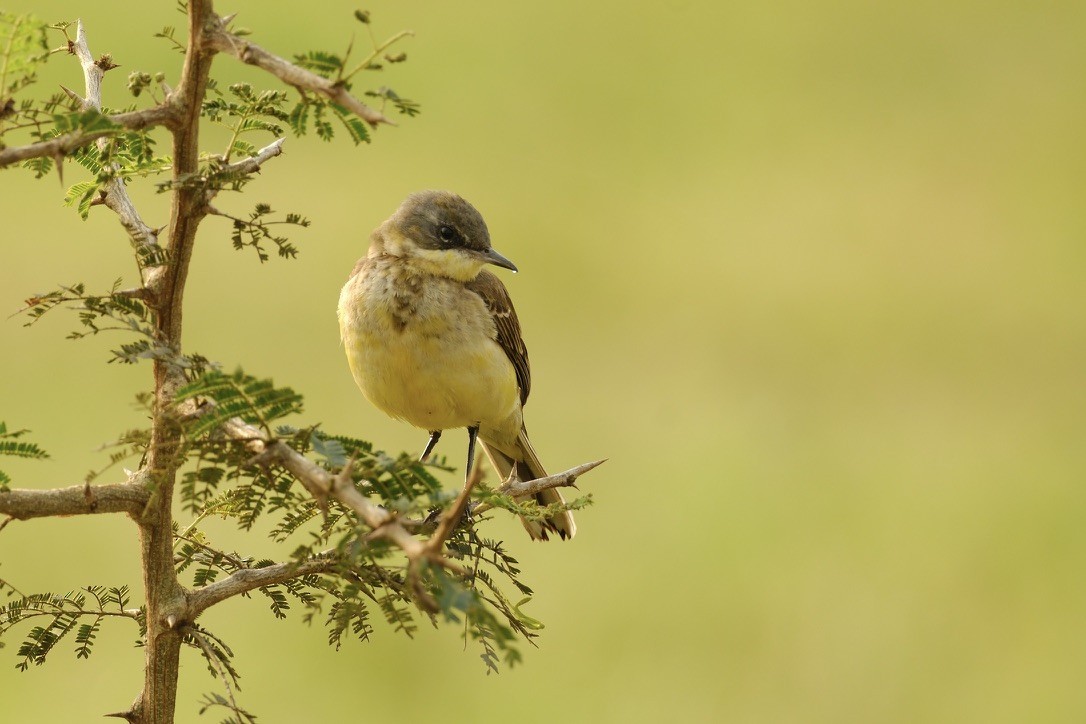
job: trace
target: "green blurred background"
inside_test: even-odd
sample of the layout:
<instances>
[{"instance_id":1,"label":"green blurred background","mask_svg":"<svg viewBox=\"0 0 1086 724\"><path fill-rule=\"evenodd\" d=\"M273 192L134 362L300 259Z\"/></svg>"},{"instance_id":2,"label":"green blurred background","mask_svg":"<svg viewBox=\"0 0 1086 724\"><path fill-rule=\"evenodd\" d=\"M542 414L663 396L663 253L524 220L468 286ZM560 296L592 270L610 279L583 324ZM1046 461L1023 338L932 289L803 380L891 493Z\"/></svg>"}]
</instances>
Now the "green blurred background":
<instances>
[{"instance_id":1,"label":"green blurred background","mask_svg":"<svg viewBox=\"0 0 1086 724\"><path fill-rule=\"evenodd\" d=\"M424 437L372 410L355 390L339 348L334 311L339 288L371 231L410 190L457 189L485 214L496 246L523 270L506 278L525 328L535 374L528 419L538 451L553 470L603 456L611 461L583 481L598 503L583 514L572 544L530 545L514 522L500 522L538 595L526 611L547 624L524 666L487 678L474 647L465 652L454 629L425 630L412 642L379 626L374 642L331 652L320 629L272 619L264 602L236 600L211 611L204 622L236 648L244 704L266 721L691 722L1082 722L1086 717L1084 357L1085 349L1086 6L1079 2L698 2L381 2L369 3L379 36L412 27L408 61L377 80L422 103L422 116L379 131L371 147L292 138L244 198L221 196L221 207L242 213L259 200L312 217L313 227L295 234L301 258L259 265L252 254L230 250L226 223L209 218L195 252L186 310L188 348L304 391L307 421L373 439L388 450L418 449ZM58 315L29 330L7 316L30 294L82 279L98 289L132 270L125 238L110 213L96 209L87 223L61 205L61 185L10 170L0 174L3 219L0 273L0 420L33 430L54 459L9 468L23 486L69 485L106 458L94 448L141 418L129 401L149 370L103 365L109 340L63 341L75 319ZM16 673L13 647L0 654L0 719L86 722L125 707L140 687L142 652L130 647L135 632L107 621L94 658L77 662L67 646L42 668ZM10 524L0 535L0 573L27 591L139 582L134 527L119 516ZM84 17L94 53L111 52L122 67L107 77L106 102L128 103L123 80L132 69L177 74L179 57L150 34L183 21L170 4L9 0L5 8L54 20ZM255 31L255 41L279 53L341 48L352 31L366 42L349 3L293 4L235 0L218 6ZM196 698L217 687L196 655L184 653L177 721L197 721ZM39 91L82 83L74 60L55 56ZM150 224L166 223L162 200L140 188L135 195ZM259 77L224 57L215 74L225 82ZM460 438L450 438L443 452L459 456Z\"/></svg>"}]
</instances>

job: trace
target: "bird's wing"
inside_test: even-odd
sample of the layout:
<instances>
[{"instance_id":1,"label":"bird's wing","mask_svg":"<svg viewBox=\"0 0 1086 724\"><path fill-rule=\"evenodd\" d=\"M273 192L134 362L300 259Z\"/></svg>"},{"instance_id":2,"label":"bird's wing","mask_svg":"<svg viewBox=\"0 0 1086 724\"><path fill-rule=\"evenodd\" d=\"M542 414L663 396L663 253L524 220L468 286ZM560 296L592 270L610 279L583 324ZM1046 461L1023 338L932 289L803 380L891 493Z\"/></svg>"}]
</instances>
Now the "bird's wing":
<instances>
[{"instance_id":1,"label":"bird's wing","mask_svg":"<svg viewBox=\"0 0 1086 724\"><path fill-rule=\"evenodd\" d=\"M481 297L490 313L497 331L497 341L515 368L516 376L520 390L521 404L525 403L529 394L531 382L530 368L526 346L523 341L517 316L508 292L498 277L487 270L483 270L472 280L466 283L466 287Z\"/></svg>"}]
</instances>

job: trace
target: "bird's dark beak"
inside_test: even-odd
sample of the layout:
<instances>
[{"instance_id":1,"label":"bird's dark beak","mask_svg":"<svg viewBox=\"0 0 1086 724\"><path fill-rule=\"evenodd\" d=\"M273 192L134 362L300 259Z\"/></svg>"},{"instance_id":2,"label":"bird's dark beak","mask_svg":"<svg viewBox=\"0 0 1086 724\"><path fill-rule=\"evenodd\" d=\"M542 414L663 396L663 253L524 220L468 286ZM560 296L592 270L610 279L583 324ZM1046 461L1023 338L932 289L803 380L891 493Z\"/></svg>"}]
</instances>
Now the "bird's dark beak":
<instances>
[{"instance_id":1,"label":"bird's dark beak","mask_svg":"<svg viewBox=\"0 0 1086 724\"><path fill-rule=\"evenodd\" d=\"M517 272L518 270L515 264L492 248L481 254L482 258L488 263Z\"/></svg>"}]
</instances>

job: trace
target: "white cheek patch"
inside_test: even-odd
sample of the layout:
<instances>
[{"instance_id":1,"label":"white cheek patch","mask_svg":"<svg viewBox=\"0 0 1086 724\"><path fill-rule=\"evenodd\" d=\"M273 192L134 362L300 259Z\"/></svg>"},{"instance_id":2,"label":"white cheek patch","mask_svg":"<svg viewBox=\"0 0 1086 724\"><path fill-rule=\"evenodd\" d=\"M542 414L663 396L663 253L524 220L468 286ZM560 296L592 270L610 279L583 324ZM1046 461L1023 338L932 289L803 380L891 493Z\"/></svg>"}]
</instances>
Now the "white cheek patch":
<instances>
[{"instance_id":1,"label":"white cheek patch","mask_svg":"<svg viewBox=\"0 0 1086 724\"><path fill-rule=\"evenodd\" d=\"M384 243L384 250L391 255L402 258L412 266L428 273L464 281L474 279L486 263L473 254L457 249L423 249L415 242L396 232L385 234Z\"/></svg>"},{"instance_id":2,"label":"white cheek patch","mask_svg":"<svg viewBox=\"0 0 1086 724\"><path fill-rule=\"evenodd\" d=\"M422 263L433 273L463 281L474 279L485 264L482 260L467 253L457 250L435 250L416 248L409 254L415 260Z\"/></svg>"}]
</instances>

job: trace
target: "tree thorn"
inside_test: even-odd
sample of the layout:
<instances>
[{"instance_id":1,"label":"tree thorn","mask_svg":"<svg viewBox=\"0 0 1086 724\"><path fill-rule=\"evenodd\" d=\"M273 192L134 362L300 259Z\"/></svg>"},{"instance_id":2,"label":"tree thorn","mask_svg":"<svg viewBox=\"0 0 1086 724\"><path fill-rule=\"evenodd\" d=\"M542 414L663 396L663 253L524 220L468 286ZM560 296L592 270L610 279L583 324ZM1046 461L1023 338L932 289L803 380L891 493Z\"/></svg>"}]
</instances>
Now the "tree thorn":
<instances>
[{"instance_id":1,"label":"tree thorn","mask_svg":"<svg viewBox=\"0 0 1086 724\"><path fill-rule=\"evenodd\" d=\"M105 714L104 717L120 718L130 722L134 722L138 720L138 715L135 711L130 709L129 711Z\"/></svg>"},{"instance_id":2,"label":"tree thorn","mask_svg":"<svg viewBox=\"0 0 1086 724\"><path fill-rule=\"evenodd\" d=\"M77 102L81 105L85 105L85 100L81 96L71 89L61 84L60 87L65 94L71 99Z\"/></svg>"}]
</instances>

